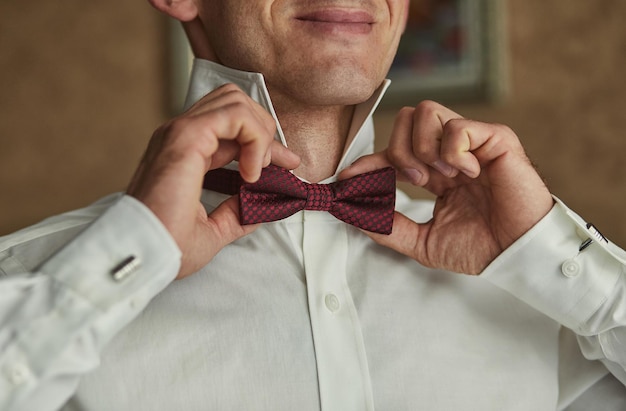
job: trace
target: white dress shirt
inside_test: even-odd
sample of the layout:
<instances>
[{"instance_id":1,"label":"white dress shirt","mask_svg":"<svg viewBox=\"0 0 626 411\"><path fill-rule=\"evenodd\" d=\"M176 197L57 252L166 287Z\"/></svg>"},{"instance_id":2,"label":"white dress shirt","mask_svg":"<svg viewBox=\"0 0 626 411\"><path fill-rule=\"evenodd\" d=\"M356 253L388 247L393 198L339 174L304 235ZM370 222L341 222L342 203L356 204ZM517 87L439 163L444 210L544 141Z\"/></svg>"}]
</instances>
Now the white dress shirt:
<instances>
[{"instance_id":1,"label":"white dress shirt","mask_svg":"<svg viewBox=\"0 0 626 411\"><path fill-rule=\"evenodd\" d=\"M365 234L322 211L303 211L281 221L263 224L258 230L223 249L206 267L184 280L172 282L180 265L180 251L160 223L143 205L127 195L113 195L85 209L55 217L0 240L0 410L152 411L157 410L322 410L326 411L401 410L626 410L626 291L624 251L598 237L581 253L578 246L593 235L580 218L558 201L550 213L476 277L429 269L370 240ZM203 60L195 61L189 103L224 83L234 82L274 114L261 74L239 72ZM386 82L371 100L357 107L347 146L338 171L373 149L372 113L386 87ZM397 209L419 222L431 218L432 203L412 200L398 192ZM227 196L204 190L201 200L210 212ZM276 137L285 142L280 127Z\"/></svg>"}]
</instances>

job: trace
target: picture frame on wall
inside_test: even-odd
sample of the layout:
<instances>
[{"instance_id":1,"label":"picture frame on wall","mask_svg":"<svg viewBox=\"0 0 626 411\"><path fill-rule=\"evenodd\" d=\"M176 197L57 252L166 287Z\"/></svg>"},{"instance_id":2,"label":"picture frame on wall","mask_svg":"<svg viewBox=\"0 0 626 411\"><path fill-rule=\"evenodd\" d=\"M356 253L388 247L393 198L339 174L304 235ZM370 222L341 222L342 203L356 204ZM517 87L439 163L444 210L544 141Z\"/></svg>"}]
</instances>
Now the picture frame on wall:
<instances>
[{"instance_id":1,"label":"picture frame on wall","mask_svg":"<svg viewBox=\"0 0 626 411\"><path fill-rule=\"evenodd\" d=\"M389 73L392 83L381 105L395 107L414 104L420 100L429 99L448 104L463 102L497 102L505 98L507 90L507 73L505 15L505 0L410 0L410 8L407 26L399 45L398 52Z\"/></svg>"}]
</instances>

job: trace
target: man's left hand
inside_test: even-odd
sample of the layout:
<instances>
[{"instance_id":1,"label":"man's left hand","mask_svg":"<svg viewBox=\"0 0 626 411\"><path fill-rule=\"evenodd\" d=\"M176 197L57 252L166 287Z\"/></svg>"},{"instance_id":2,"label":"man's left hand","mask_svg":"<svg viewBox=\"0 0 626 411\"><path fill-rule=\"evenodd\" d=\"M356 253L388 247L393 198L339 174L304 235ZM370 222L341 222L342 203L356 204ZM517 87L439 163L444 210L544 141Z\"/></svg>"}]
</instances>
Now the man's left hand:
<instances>
[{"instance_id":1,"label":"man's left hand","mask_svg":"<svg viewBox=\"0 0 626 411\"><path fill-rule=\"evenodd\" d=\"M408 256L426 266L467 274L480 274L489 263L547 214L553 205L551 194L526 155L518 138L510 128L496 124L489 124L465 119L456 113L434 102L426 101L413 108L403 108L396 117L388 149L360 159L340 174L340 180L354 175L391 165L397 169L399 178L425 188L437 196L433 217L429 222L417 223L399 213L395 215L392 235L387 236L367 232L376 242Z\"/></svg>"}]
</instances>

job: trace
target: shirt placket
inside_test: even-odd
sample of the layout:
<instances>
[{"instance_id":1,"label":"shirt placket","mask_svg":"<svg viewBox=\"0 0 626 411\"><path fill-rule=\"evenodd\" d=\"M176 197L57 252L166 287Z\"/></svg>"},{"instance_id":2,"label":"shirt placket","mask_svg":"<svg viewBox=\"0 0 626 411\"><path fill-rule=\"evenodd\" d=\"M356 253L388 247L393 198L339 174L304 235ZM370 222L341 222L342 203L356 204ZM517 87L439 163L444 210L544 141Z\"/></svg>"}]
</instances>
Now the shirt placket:
<instances>
[{"instance_id":1,"label":"shirt placket","mask_svg":"<svg viewBox=\"0 0 626 411\"><path fill-rule=\"evenodd\" d=\"M325 212L304 211L303 245L304 263L307 284L308 300L318 373L321 406L324 411L374 410L370 377L361 329L356 310L346 279L348 236L345 224L329 220L331 216Z\"/></svg>"}]
</instances>

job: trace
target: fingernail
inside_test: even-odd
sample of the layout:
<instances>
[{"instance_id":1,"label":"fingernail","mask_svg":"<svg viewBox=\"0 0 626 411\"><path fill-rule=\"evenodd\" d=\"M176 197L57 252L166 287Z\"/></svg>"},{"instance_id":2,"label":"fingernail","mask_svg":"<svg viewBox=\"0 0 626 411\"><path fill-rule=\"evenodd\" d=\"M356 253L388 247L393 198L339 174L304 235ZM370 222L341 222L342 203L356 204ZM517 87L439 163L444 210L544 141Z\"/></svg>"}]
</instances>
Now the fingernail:
<instances>
[{"instance_id":1,"label":"fingernail","mask_svg":"<svg viewBox=\"0 0 626 411\"><path fill-rule=\"evenodd\" d=\"M479 176L480 172L480 170L478 171L467 169L461 169L461 173L462 172L467 176L471 178L475 178Z\"/></svg>"},{"instance_id":2,"label":"fingernail","mask_svg":"<svg viewBox=\"0 0 626 411\"><path fill-rule=\"evenodd\" d=\"M454 173L454 168L440 160L438 160L433 163L433 167L434 167L440 172L446 176L452 176Z\"/></svg>"},{"instance_id":3,"label":"fingernail","mask_svg":"<svg viewBox=\"0 0 626 411\"><path fill-rule=\"evenodd\" d=\"M420 185L420 181L421 182L423 177L423 173L416 169L410 168L404 168L403 172L413 185Z\"/></svg>"}]
</instances>

